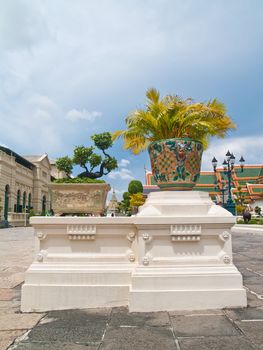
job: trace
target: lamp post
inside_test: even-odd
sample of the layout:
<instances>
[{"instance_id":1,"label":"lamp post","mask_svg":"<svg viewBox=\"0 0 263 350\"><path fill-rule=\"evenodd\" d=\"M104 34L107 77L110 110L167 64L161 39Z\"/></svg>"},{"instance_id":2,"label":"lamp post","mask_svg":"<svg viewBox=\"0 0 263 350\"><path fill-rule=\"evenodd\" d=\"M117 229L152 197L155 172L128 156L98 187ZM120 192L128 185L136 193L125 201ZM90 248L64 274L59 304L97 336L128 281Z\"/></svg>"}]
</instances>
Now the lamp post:
<instances>
[{"instance_id":1,"label":"lamp post","mask_svg":"<svg viewBox=\"0 0 263 350\"><path fill-rule=\"evenodd\" d=\"M223 165L224 173L227 177L227 183L228 197L227 201L224 205L225 210L226 209L234 215L236 214L236 207L232 197L232 190L231 192L232 186L232 172L234 168L235 161L235 157L232 152L231 154L228 149L228 151L225 156L226 157L224 160ZM217 163L218 163L215 157L213 157L212 162L213 168L215 173L217 171L216 166L217 168ZM243 172L244 165L245 161L243 157L243 155L239 160L241 168L241 172Z\"/></svg>"},{"instance_id":2,"label":"lamp post","mask_svg":"<svg viewBox=\"0 0 263 350\"><path fill-rule=\"evenodd\" d=\"M226 205L225 204L225 193L227 189L225 185L226 184L222 184L220 187L220 181L214 183L218 185L216 187L215 185L215 190L217 190L221 192L222 196L222 206Z\"/></svg>"}]
</instances>

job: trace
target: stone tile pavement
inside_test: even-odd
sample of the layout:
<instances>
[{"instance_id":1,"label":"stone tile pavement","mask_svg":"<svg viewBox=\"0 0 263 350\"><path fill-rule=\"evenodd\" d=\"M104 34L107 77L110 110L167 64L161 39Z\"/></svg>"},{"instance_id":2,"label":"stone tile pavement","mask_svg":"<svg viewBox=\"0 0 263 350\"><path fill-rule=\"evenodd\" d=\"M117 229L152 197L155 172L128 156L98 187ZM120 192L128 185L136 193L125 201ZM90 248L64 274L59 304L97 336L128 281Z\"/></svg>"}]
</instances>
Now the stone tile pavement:
<instances>
[{"instance_id":1,"label":"stone tile pavement","mask_svg":"<svg viewBox=\"0 0 263 350\"><path fill-rule=\"evenodd\" d=\"M33 236L32 229L6 229L0 230L0 350L12 349L23 350L145 350L240 350L263 349L263 236L248 234L233 234L233 240L234 262L243 275L248 294L248 308L244 309L195 311L180 312L130 313L124 308L55 311L44 313L37 313L23 314L19 311L20 301L20 290L25 270L32 260L33 256Z\"/></svg>"}]
</instances>

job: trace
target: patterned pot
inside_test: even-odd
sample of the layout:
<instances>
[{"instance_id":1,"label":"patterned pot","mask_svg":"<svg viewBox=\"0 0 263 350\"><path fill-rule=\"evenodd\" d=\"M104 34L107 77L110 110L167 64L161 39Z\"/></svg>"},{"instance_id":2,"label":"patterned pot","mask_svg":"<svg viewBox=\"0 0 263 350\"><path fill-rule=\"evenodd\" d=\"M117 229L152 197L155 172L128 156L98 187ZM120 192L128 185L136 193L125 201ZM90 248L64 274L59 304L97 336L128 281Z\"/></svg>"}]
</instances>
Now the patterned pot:
<instances>
[{"instance_id":1,"label":"patterned pot","mask_svg":"<svg viewBox=\"0 0 263 350\"><path fill-rule=\"evenodd\" d=\"M203 149L202 143L188 138L176 138L172 139L163 140L150 143L148 148L152 169L152 173L157 184L162 190L192 190L200 174L201 160Z\"/></svg>"}]
</instances>

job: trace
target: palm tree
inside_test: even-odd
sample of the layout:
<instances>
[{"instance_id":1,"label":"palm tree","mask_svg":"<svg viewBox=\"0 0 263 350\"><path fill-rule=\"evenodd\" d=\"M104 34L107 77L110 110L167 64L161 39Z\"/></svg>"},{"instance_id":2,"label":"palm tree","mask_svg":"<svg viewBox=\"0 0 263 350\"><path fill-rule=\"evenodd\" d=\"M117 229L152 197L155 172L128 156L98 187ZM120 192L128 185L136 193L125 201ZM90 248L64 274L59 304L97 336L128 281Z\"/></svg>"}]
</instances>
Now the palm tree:
<instances>
[{"instance_id":1,"label":"palm tree","mask_svg":"<svg viewBox=\"0 0 263 350\"><path fill-rule=\"evenodd\" d=\"M224 137L229 129L234 129L235 125L226 113L226 108L224 104L216 99L211 100L206 103L202 102L195 103L192 99L182 99L180 96L170 95L160 98L160 94L154 87L146 91L147 100L145 109L138 109L130 113L126 118L127 129L122 131L120 130L113 133L113 138L122 137L124 141L124 149L130 149L135 155L146 149L150 142L174 138L182 138L187 137L201 142L206 150L210 136Z\"/></svg>"}]
</instances>

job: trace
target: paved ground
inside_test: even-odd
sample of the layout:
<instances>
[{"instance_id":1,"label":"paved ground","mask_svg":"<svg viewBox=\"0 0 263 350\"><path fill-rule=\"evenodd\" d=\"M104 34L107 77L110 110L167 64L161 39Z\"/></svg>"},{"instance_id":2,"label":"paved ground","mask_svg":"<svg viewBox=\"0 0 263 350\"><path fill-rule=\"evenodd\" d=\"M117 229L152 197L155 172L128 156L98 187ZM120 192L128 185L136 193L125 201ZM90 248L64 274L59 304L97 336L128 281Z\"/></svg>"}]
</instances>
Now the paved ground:
<instances>
[{"instance_id":1,"label":"paved ground","mask_svg":"<svg viewBox=\"0 0 263 350\"><path fill-rule=\"evenodd\" d=\"M29 350L157 350L240 350L263 349L263 236L244 234L240 235L235 234L233 238L234 261L243 275L245 285L248 291L248 308L234 310L191 312L128 313L126 308L62 311L50 312L43 314L38 313L24 314L19 312L20 298L20 289L25 270L32 260L33 252L32 229L0 229L0 350L10 349Z\"/></svg>"}]
</instances>

